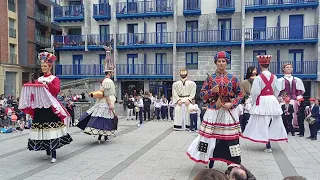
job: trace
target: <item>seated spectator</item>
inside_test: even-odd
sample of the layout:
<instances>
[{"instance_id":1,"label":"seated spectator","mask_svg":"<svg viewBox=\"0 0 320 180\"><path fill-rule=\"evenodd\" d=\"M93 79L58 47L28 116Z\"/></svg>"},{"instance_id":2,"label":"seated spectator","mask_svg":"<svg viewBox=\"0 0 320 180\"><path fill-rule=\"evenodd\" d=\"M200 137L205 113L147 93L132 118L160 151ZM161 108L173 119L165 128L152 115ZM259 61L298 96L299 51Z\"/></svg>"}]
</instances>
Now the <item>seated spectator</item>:
<instances>
[{"instance_id":1,"label":"seated spectator","mask_svg":"<svg viewBox=\"0 0 320 180\"><path fill-rule=\"evenodd\" d=\"M201 171L196 175L197 176L193 179L196 180L228 180L227 176L223 173L219 171L212 169L205 169Z\"/></svg>"},{"instance_id":2,"label":"seated spectator","mask_svg":"<svg viewBox=\"0 0 320 180\"><path fill-rule=\"evenodd\" d=\"M288 176L290 177L285 177L284 180L308 180L304 177L300 176Z\"/></svg>"},{"instance_id":3,"label":"seated spectator","mask_svg":"<svg viewBox=\"0 0 320 180\"><path fill-rule=\"evenodd\" d=\"M230 164L225 172L225 173L228 177L231 180L256 180L256 177L248 170L243 166L242 165L234 164Z\"/></svg>"}]
</instances>

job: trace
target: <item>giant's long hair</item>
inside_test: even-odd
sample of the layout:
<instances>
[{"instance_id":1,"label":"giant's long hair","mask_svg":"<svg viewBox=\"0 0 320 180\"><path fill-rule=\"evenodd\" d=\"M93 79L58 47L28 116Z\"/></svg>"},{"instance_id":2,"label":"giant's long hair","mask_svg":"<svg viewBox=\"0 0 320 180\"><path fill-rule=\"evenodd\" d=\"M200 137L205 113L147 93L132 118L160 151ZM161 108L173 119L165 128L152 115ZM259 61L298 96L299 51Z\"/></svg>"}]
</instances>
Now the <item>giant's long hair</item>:
<instances>
[{"instance_id":1,"label":"giant's long hair","mask_svg":"<svg viewBox=\"0 0 320 180\"><path fill-rule=\"evenodd\" d=\"M247 68L246 77L246 79L249 79L252 75L253 70L258 69L256 67L252 66L251 66ZM257 74L258 76L258 71Z\"/></svg>"}]
</instances>

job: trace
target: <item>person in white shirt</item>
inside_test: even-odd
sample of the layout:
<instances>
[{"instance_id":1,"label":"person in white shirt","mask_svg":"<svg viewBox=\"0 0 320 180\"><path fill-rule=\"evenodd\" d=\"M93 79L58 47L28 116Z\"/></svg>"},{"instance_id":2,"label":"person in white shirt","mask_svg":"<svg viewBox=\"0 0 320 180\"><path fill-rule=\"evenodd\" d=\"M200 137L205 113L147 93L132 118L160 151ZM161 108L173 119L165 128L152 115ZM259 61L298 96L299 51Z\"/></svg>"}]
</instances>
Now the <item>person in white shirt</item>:
<instances>
[{"instance_id":1,"label":"person in white shirt","mask_svg":"<svg viewBox=\"0 0 320 180\"><path fill-rule=\"evenodd\" d=\"M175 104L173 101L173 97L170 97L169 108L171 109L169 110L170 114L171 121L175 120L173 119L174 115L172 114L174 114L174 110Z\"/></svg>"},{"instance_id":2,"label":"person in white shirt","mask_svg":"<svg viewBox=\"0 0 320 180\"><path fill-rule=\"evenodd\" d=\"M245 103L243 105L243 112L242 119L240 121L241 129L243 133L250 117L250 110L252 106L252 102L250 96L246 98L244 98Z\"/></svg>"},{"instance_id":3,"label":"person in white shirt","mask_svg":"<svg viewBox=\"0 0 320 180\"><path fill-rule=\"evenodd\" d=\"M155 108L155 114L157 118L157 121L161 120L160 119L160 114L161 104L161 100L159 99L157 99L154 104Z\"/></svg>"},{"instance_id":4,"label":"person in white shirt","mask_svg":"<svg viewBox=\"0 0 320 180\"><path fill-rule=\"evenodd\" d=\"M195 99L192 99L192 102L188 107L190 114L190 131L188 132L196 131L197 133L197 123L198 115L197 113L199 109L197 104L195 103Z\"/></svg>"},{"instance_id":5,"label":"person in white shirt","mask_svg":"<svg viewBox=\"0 0 320 180\"><path fill-rule=\"evenodd\" d=\"M242 117L243 119L244 105L243 107L245 100L244 102L244 98L241 103L236 107L239 118L240 124L241 126Z\"/></svg>"},{"instance_id":6,"label":"person in white shirt","mask_svg":"<svg viewBox=\"0 0 320 180\"><path fill-rule=\"evenodd\" d=\"M138 126L141 126L143 122L143 116L142 118L143 110L143 101L140 95L138 95L137 98L137 102L136 106L139 108L139 112L137 112L139 117L140 122L139 122Z\"/></svg>"},{"instance_id":7,"label":"person in white shirt","mask_svg":"<svg viewBox=\"0 0 320 180\"><path fill-rule=\"evenodd\" d=\"M161 119L164 120L165 120L166 117L167 121L169 119L168 116L168 101L165 96L165 95L162 96L161 105Z\"/></svg>"}]
</instances>

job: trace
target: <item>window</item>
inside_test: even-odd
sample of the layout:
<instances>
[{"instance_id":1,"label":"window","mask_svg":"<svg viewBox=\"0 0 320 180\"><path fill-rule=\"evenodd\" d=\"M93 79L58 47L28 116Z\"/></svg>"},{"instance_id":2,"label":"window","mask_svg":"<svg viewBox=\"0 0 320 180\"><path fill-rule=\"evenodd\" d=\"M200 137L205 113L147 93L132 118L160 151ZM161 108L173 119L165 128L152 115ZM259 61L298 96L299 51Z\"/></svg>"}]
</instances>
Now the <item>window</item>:
<instances>
[{"instance_id":1,"label":"window","mask_svg":"<svg viewBox=\"0 0 320 180\"><path fill-rule=\"evenodd\" d=\"M73 55L73 74L76 75L81 75L81 63L83 59L83 55Z\"/></svg>"},{"instance_id":2,"label":"window","mask_svg":"<svg viewBox=\"0 0 320 180\"><path fill-rule=\"evenodd\" d=\"M186 68L189 69L198 69L198 53L196 52L192 52L190 53L186 53Z\"/></svg>"},{"instance_id":3,"label":"window","mask_svg":"<svg viewBox=\"0 0 320 180\"><path fill-rule=\"evenodd\" d=\"M16 37L15 20L10 18L9 19L9 37L14 38Z\"/></svg>"},{"instance_id":4,"label":"window","mask_svg":"<svg viewBox=\"0 0 320 180\"><path fill-rule=\"evenodd\" d=\"M266 55L266 50L254 50L253 53L253 62L257 62L257 57L255 56L262 55Z\"/></svg>"},{"instance_id":5,"label":"window","mask_svg":"<svg viewBox=\"0 0 320 180\"><path fill-rule=\"evenodd\" d=\"M15 64L17 63L17 56L15 50L15 45L13 44L11 44L9 45L10 49L10 63Z\"/></svg>"},{"instance_id":6,"label":"window","mask_svg":"<svg viewBox=\"0 0 320 180\"><path fill-rule=\"evenodd\" d=\"M16 11L15 6L15 0L8 0L8 9L13 12L15 12Z\"/></svg>"},{"instance_id":7,"label":"window","mask_svg":"<svg viewBox=\"0 0 320 180\"><path fill-rule=\"evenodd\" d=\"M229 55L229 59L230 57L229 62L227 66L227 69L231 69L232 58L231 51L226 51Z\"/></svg>"},{"instance_id":8,"label":"window","mask_svg":"<svg viewBox=\"0 0 320 180\"><path fill-rule=\"evenodd\" d=\"M104 74L104 59L105 61L106 54L99 54L100 63L99 61L100 65L100 74Z\"/></svg>"}]
</instances>

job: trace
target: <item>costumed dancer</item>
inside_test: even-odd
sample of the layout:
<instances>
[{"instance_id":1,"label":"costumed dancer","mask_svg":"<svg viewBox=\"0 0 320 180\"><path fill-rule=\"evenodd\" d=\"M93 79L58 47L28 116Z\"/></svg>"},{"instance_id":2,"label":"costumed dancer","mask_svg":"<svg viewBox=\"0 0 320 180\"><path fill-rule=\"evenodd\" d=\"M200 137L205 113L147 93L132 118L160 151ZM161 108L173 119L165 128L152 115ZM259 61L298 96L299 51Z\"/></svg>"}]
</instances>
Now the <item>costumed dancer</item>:
<instances>
[{"instance_id":1,"label":"costumed dancer","mask_svg":"<svg viewBox=\"0 0 320 180\"><path fill-rule=\"evenodd\" d=\"M112 79L114 75L114 70L115 68L111 53L112 47L105 47L106 52L105 67L104 71L106 76L102 82L101 87L100 85L100 90L89 93L90 97L97 98L95 105L88 110L79 118L79 123L76 125L85 132L84 133L91 135L98 135L98 142L100 145L102 136L104 136L104 141L109 141L108 136L113 135L115 136L115 131L117 128L117 118L114 111L114 104L116 100L115 93L115 87L114 83Z\"/></svg>"},{"instance_id":2,"label":"costumed dancer","mask_svg":"<svg viewBox=\"0 0 320 180\"><path fill-rule=\"evenodd\" d=\"M229 62L229 53L221 51L216 54L214 58L214 63L216 64L217 68L216 72L212 75L207 77L201 89L200 96L203 100L210 101L206 111L200 128L198 137L192 142L188 150L187 154L191 160L206 164L210 161L210 167L211 169L215 160L224 162L230 164L241 164L241 152L239 143L239 139L241 132L238 115L237 107L241 102L243 98L239 79L235 76L226 72L227 65Z\"/></svg>"},{"instance_id":3,"label":"costumed dancer","mask_svg":"<svg viewBox=\"0 0 320 180\"><path fill-rule=\"evenodd\" d=\"M254 142L258 142L267 144L265 152L272 152L271 147L270 141L287 141L287 135L286 130L283 124L281 116L283 112L277 98L279 93L278 83L277 79L275 75L268 71L268 69L272 56L270 55L263 56L257 56L261 70L261 74L254 79L251 90L251 96L253 104L252 108L250 110L250 118L245 130L243 134L243 137L250 140Z\"/></svg>"},{"instance_id":4,"label":"costumed dancer","mask_svg":"<svg viewBox=\"0 0 320 180\"><path fill-rule=\"evenodd\" d=\"M51 74L51 70L56 57L55 55L47 52L41 52L38 57L41 62L41 70L44 75L38 78L38 80L24 84L22 90L19 103L19 107L25 114L29 114L33 120L28 142L28 149L31 150L38 151L45 150L47 155L44 159L49 159L51 155L51 163L56 162L56 149L57 149L72 142L72 138L67 132L67 128L65 124L70 116L67 111L56 98L60 91L60 82L59 78Z\"/></svg>"},{"instance_id":5,"label":"costumed dancer","mask_svg":"<svg viewBox=\"0 0 320 180\"><path fill-rule=\"evenodd\" d=\"M298 110L298 104L297 99L302 98L304 93L305 93L305 88L303 83L301 79L297 77L292 76L292 74L293 68L291 64L288 63L283 65L282 69L284 74L284 76L278 79L279 85L279 91L280 89L279 97L281 102L284 103L284 99L287 97L291 98L290 99L290 104L292 104L294 108L293 119L293 126L294 128L298 128L299 126L297 114Z\"/></svg>"},{"instance_id":6,"label":"costumed dancer","mask_svg":"<svg viewBox=\"0 0 320 180\"><path fill-rule=\"evenodd\" d=\"M244 131L250 117L250 116L249 112L251 107L252 101L250 94L252 84L255 78L258 74L257 68L253 66L249 66L246 73L246 79L241 82L240 85L242 91L244 96L245 102L243 106L243 115L240 121L242 132Z\"/></svg>"},{"instance_id":7,"label":"costumed dancer","mask_svg":"<svg viewBox=\"0 0 320 180\"><path fill-rule=\"evenodd\" d=\"M174 109L174 130L182 130L189 129L190 127L190 115L188 109L188 105L190 104L196 93L196 83L193 81L187 79L188 72L187 70L183 68L184 69L180 69L180 74L181 80L174 82L172 86L172 93L173 101L176 105Z\"/></svg>"}]
</instances>

